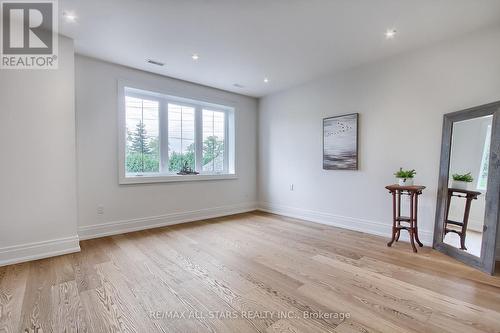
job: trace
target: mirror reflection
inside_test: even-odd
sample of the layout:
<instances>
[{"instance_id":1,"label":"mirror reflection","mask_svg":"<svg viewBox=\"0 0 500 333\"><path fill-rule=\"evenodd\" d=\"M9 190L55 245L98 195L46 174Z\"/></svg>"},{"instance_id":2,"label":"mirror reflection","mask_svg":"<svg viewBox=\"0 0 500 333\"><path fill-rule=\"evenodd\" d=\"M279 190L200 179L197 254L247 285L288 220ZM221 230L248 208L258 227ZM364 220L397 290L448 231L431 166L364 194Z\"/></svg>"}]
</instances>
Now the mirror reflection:
<instances>
[{"instance_id":1,"label":"mirror reflection","mask_svg":"<svg viewBox=\"0 0 500 333\"><path fill-rule=\"evenodd\" d=\"M453 123L449 175L447 209L444 224L444 243L467 252L480 258L485 212L485 202L487 187L490 143L493 115Z\"/></svg>"}]
</instances>

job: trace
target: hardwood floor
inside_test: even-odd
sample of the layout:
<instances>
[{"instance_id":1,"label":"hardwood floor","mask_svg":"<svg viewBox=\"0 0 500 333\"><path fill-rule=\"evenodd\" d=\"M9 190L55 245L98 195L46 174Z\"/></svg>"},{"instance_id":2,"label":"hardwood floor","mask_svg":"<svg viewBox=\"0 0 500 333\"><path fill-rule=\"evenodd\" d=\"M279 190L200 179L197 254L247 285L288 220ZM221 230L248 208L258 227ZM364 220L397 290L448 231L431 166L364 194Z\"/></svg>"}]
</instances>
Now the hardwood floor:
<instances>
[{"instance_id":1,"label":"hardwood floor","mask_svg":"<svg viewBox=\"0 0 500 333\"><path fill-rule=\"evenodd\" d=\"M388 249L384 238L262 213L250 213L81 242L82 252L63 256L0 268L0 332L315 332L500 332L500 278L488 276L465 266L429 248L424 248L417 254L412 253L407 243L397 243Z\"/></svg>"}]
</instances>

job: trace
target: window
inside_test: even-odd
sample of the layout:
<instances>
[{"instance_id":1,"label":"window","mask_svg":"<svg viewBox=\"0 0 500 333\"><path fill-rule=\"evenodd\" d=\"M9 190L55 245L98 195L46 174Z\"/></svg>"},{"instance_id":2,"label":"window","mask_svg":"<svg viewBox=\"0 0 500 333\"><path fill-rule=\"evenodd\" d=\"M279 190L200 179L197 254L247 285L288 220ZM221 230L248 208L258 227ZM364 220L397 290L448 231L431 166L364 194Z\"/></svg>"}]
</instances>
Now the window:
<instances>
[{"instance_id":1,"label":"window","mask_svg":"<svg viewBox=\"0 0 500 333\"><path fill-rule=\"evenodd\" d=\"M169 172L179 172L187 161L187 166L195 170L195 108L191 107L168 103L168 134L169 156Z\"/></svg>"},{"instance_id":2,"label":"window","mask_svg":"<svg viewBox=\"0 0 500 333\"><path fill-rule=\"evenodd\" d=\"M154 101L126 96L126 169L127 173L132 174L158 173L160 169L159 158L159 103Z\"/></svg>"},{"instance_id":3,"label":"window","mask_svg":"<svg viewBox=\"0 0 500 333\"><path fill-rule=\"evenodd\" d=\"M225 122L225 113L223 112L203 109L203 144L202 167L202 172L222 172L226 169L225 164L227 159L225 156L225 129L226 131Z\"/></svg>"},{"instance_id":4,"label":"window","mask_svg":"<svg viewBox=\"0 0 500 333\"><path fill-rule=\"evenodd\" d=\"M164 181L197 180L225 178L234 178L234 109L226 106L165 95L122 86L124 106L120 111L121 125L120 134L123 139L120 140L120 183L134 183ZM180 170L187 168L199 174L178 175Z\"/></svg>"},{"instance_id":5,"label":"window","mask_svg":"<svg viewBox=\"0 0 500 333\"><path fill-rule=\"evenodd\" d=\"M477 189L479 190L486 191L487 187L488 174L489 164L490 146L491 138L491 125L489 125L487 129L484 146L480 169L478 177Z\"/></svg>"}]
</instances>

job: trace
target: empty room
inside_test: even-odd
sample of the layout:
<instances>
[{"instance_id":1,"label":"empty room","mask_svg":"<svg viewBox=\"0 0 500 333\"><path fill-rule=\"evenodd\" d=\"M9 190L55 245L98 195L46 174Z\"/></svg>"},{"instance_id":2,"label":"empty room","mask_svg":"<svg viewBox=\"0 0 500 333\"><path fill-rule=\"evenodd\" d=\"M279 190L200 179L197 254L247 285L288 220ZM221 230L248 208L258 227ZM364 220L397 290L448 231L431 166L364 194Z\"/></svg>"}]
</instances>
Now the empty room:
<instances>
[{"instance_id":1,"label":"empty room","mask_svg":"<svg viewBox=\"0 0 500 333\"><path fill-rule=\"evenodd\" d=\"M500 0L0 0L0 333L95 332L296 332L429 332L500 333Z\"/></svg>"}]
</instances>

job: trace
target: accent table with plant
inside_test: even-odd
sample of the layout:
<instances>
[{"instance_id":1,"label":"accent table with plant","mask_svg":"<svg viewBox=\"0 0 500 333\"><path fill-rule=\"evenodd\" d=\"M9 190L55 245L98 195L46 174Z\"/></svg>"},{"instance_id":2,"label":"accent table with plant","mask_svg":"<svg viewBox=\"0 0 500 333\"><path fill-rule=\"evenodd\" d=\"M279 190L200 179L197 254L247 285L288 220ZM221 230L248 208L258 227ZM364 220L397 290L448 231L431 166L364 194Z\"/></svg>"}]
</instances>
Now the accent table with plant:
<instances>
[{"instance_id":1,"label":"accent table with plant","mask_svg":"<svg viewBox=\"0 0 500 333\"><path fill-rule=\"evenodd\" d=\"M471 176L471 172L469 172L465 174L453 174L452 176L453 182L452 180L452 185L451 187L456 189L467 190L468 185L474 181L473 177Z\"/></svg>"},{"instance_id":2,"label":"accent table with plant","mask_svg":"<svg viewBox=\"0 0 500 333\"><path fill-rule=\"evenodd\" d=\"M422 248L423 244L419 239L418 232L418 198L422 193L426 186L416 185L401 185L396 184L392 185L389 185L385 187L392 194L393 208L393 217L392 236L391 241L386 245L391 247L393 243L399 241L401 230L405 230L408 231L411 245L414 252L418 252L415 243ZM409 213L406 217L402 213L402 195L409 195Z\"/></svg>"}]
</instances>

